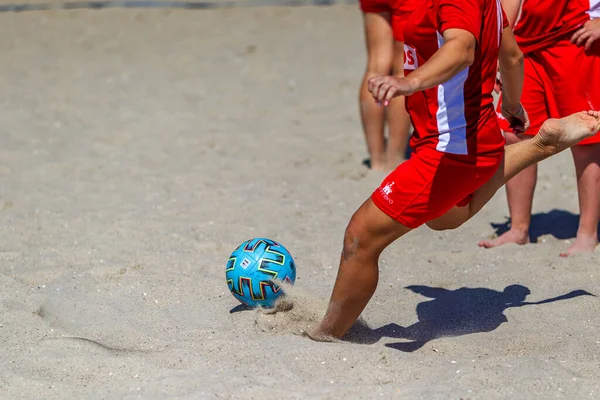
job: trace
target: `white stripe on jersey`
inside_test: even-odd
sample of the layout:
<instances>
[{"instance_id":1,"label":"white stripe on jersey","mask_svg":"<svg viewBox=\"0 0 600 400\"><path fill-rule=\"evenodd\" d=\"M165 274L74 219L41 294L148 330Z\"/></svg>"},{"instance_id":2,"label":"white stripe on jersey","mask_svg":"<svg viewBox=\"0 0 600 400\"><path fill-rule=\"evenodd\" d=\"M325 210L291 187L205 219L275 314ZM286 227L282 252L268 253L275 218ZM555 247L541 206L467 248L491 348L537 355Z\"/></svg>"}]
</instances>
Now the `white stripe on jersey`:
<instances>
[{"instance_id":1,"label":"white stripe on jersey","mask_svg":"<svg viewBox=\"0 0 600 400\"><path fill-rule=\"evenodd\" d=\"M590 16L592 19L596 18L600 18L600 0L590 0L590 9L588 12Z\"/></svg>"},{"instance_id":2,"label":"white stripe on jersey","mask_svg":"<svg viewBox=\"0 0 600 400\"><path fill-rule=\"evenodd\" d=\"M498 48L500 47L501 37L502 37L503 25L503 16L502 9L501 0L496 0L497 12L498 33Z\"/></svg>"},{"instance_id":3,"label":"white stripe on jersey","mask_svg":"<svg viewBox=\"0 0 600 400\"><path fill-rule=\"evenodd\" d=\"M436 149L441 152L466 155L468 152L466 134L466 125L464 98L464 85L468 77L469 71L468 67L448 81L438 86L438 109L436 113L437 126L439 134L438 141ZM437 31L438 45L440 48L445 42L441 34Z\"/></svg>"}]
</instances>

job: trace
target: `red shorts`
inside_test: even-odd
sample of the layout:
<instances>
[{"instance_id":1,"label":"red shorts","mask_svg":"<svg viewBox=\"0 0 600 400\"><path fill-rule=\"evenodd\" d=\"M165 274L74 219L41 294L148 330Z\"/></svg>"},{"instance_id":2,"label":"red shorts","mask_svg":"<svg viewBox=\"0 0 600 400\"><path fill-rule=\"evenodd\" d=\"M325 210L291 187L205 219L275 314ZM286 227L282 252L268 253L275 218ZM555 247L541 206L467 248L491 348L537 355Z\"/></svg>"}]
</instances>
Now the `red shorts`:
<instances>
[{"instance_id":1,"label":"red shorts","mask_svg":"<svg viewBox=\"0 0 600 400\"><path fill-rule=\"evenodd\" d=\"M443 153L429 147L420 147L415 150L410 159L403 163L384 179L381 185L372 195L372 199L376 206L388 215L407 227L413 229L429 221L440 217L455 206L464 206L468 205L474 192L493 177L502 162L504 155L503 151L477 156L471 156Z\"/></svg>"},{"instance_id":2,"label":"red shorts","mask_svg":"<svg viewBox=\"0 0 600 400\"><path fill-rule=\"evenodd\" d=\"M363 13L391 13L392 10L389 4L389 0L359 0L360 8Z\"/></svg>"},{"instance_id":3,"label":"red shorts","mask_svg":"<svg viewBox=\"0 0 600 400\"><path fill-rule=\"evenodd\" d=\"M567 116L576 112L592 109L600 111L600 54L586 54L584 49L571 44L569 40L563 40L550 48L527 55L525 59L525 77L522 97L521 101L529 116L531 127L525 134L536 135L543 122L549 118L558 118ZM592 137L584 140L580 144L600 143L600 133ZM499 116L500 125L503 130L510 131L507 121ZM497 110L500 114L500 101Z\"/></svg>"}]
</instances>

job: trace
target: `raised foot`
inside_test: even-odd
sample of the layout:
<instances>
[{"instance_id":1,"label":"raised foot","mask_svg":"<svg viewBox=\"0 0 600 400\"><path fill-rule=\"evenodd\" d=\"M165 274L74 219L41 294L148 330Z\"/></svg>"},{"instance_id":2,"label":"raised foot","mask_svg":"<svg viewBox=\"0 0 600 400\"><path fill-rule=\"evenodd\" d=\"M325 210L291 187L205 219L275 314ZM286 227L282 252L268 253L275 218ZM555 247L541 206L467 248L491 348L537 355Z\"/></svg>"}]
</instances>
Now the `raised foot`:
<instances>
[{"instance_id":1,"label":"raised foot","mask_svg":"<svg viewBox=\"0 0 600 400\"><path fill-rule=\"evenodd\" d=\"M483 240L478 242L478 247L488 248L492 248L511 243L522 245L529 243L529 236L527 231L523 231L514 229L512 229L495 238L490 240Z\"/></svg>"},{"instance_id":2,"label":"raised foot","mask_svg":"<svg viewBox=\"0 0 600 400\"><path fill-rule=\"evenodd\" d=\"M583 140L596 134L600 129L600 112L591 110L589 111L579 112L560 119L549 119L543 123L538 133L534 138L539 146L547 149L554 154L571 147Z\"/></svg>"},{"instance_id":3,"label":"raised foot","mask_svg":"<svg viewBox=\"0 0 600 400\"><path fill-rule=\"evenodd\" d=\"M568 257L576 254L583 253L588 253L593 252L598 244L598 240L595 236L589 237L584 237L580 236L576 238L575 242L564 251L560 253L560 257Z\"/></svg>"}]
</instances>

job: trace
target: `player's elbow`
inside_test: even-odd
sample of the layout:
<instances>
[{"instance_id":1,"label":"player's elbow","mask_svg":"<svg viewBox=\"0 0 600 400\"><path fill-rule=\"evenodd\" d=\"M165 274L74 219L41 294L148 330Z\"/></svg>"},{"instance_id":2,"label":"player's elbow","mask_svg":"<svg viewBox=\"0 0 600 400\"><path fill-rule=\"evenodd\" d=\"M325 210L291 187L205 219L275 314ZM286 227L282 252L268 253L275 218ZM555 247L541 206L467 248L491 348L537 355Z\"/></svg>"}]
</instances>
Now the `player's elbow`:
<instances>
[{"instance_id":1,"label":"player's elbow","mask_svg":"<svg viewBox=\"0 0 600 400\"><path fill-rule=\"evenodd\" d=\"M465 30L459 29L447 29L443 34L443 36L445 43L452 51L448 53L455 57L455 62L460 65L463 69L472 66L475 61L475 55L477 44L475 36L471 33Z\"/></svg>"},{"instance_id":2,"label":"player's elbow","mask_svg":"<svg viewBox=\"0 0 600 400\"><path fill-rule=\"evenodd\" d=\"M509 55L507 56L505 60L506 64L510 67L520 67L524 65L524 56L523 52L519 49L517 48Z\"/></svg>"},{"instance_id":3,"label":"player's elbow","mask_svg":"<svg viewBox=\"0 0 600 400\"><path fill-rule=\"evenodd\" d=\"M476 46L475 42L471 43L470 41L462 41L461 46L460 53L459 51L460 57L460 62L463 68L469 67L473 65L475 61L475 54Z\"/></svg>"},{"instance_id":4,"label":"player's elbow","mask_svg":"<svg viewBox=\"0 0 600 400\"><path fill-rule=\"evenodd\" d=\"M453 66L459 71L461 71L472 66L475 60L475 54L474 49L472 50L467 46L460 44L460 46L456 48L454 54Z\"/></svg>"},{"instance_id":5,"label":"player's elbow","mask_svg":"<svg viewBox=\"0 0 600 400\"><path fill-rule=\"evenodd\" d=\"M470 34L468 34L463 36L461 42L463 49L462 48L463 59L463 63L465 67L469 67L473 65L475 61L475 55L477 46L477 42L475 38Z\"/></svg>"},{"instance_id":6,"label":"player's elbow","mask_svg":"<svg viewBox=\"0 0 600 400\"><path fill-rule=\"evenodd\" d=\"M465 67L469 67L472 66L475 60L475 49L469 49L469 51L465 54L464 63Z\"/></svg>"},{"instance_id":7,"label":"player's elbow","mask_svg":"<svg viewBox=\"0 0 600 400\"><path fill-rule=\"evenodd\" d=\"M514 55L514 59L513 62L518 66L523 66L524 64L524 56L523 52L519 50L517 54Z\"/></svg>"}]
</instances>

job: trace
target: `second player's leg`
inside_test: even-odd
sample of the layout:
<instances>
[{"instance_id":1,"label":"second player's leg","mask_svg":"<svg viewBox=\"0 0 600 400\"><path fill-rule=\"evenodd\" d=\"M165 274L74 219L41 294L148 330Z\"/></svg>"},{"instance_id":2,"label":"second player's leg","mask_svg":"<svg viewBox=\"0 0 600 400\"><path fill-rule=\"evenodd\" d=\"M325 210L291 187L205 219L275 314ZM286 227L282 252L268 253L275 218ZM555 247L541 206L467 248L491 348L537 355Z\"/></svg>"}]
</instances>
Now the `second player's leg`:
<instances>
[{"instance_id":1,"label":"second player's leg","mask_svg":"<svg viewBox=\"0 0 600 400\"><path fill-rule=\"evenodd\" d=\"M598 244L598 238L597 234L600 215L600 143L593 144L572 147L573 157L576 171L580 213L580 220L576 238L574 243L567 249L560 256L568 256L575 253L584 252L592 252Z\"/></svg>"},{"instance_id":2,"label":"second player's leg","mask_svg":"<svg viewBox=\"0 0 600 400\"><path fill-rule=\"evenodd\" d=\"M389 12L383 13L370 13L364 13L364 23L367 52L367 65L360 88L359 102L361 119L371 163L371 168L377 170L384 170L386 163L385 136L385 111L383 107L379 107L368 90L368 80L373 77L387 75L391 72L394 52L394 40L390 20L391 16Z\"/></svg>"},{"instance_id":3,"label":"second player's leg","mask_svg":"<svg viewBox=\"0 0 600 400\"><path fill-rule=\"evenodd\" d=\"M386 155L387 157L387 169L392 170L405 160L405 156L408 145L411 124L410 117L405 107L405 96L400 96L393 99L387 109L388 133L388 139ZM393 72L395 76L403 76L404 56L404 46L402 42L395 41L395 46L393 68Z\"/></svg>"},{"instance_id":4,"label":"second player's leg","mask_svg":"<svg viewBox=\"0 0 600 400\"><path fill-rule=\"evenodd\" d=\"M568 115L583 107L600 108L600 54L588 54L581 48L574 45L568 40L564 40L545 51L543 61L552 83L558 108L561 115ZM580 210L580 220L578 232L575 241L567 250L562 252L560 256L566 256L580 252L592 252L597 245L597 232L600 195L600 173L597 168L600 161L600 136L596 135L584 141L578 146L572 149L573 158L575 163Z\"/></svg>"},{"instance_id":5,"label":"second player's leg","mask_svg":"<svg viewBox=\"0 0 600 400\"><path fill-rule=\"evenodd\" d=\"M541 65L531 57L526 57L524 61L525 74L522 99L521 100L523 107L527 110L531 125L527 135L518 137L511 132L506 132L510 129L505 121L499 120L503 126L508 145L512 145L531 138L533 134L537 133L545 121L552 117L558 117L556 102L551 89L552 83ZM529 230L534 194L537 178L537 163L520 172L506 184L507 201L511 222L510 230L494 239L479 241L478 246L490 248L509 243L526 244L529 240Z\"/></svg>"},{"instance_id":6,"label":"second player's leg","mask_svg":"<svg viewBox=\"0 0 600 400\"><path fill-rule=\"evenodd\" d=\"M524 244L529 242L529 231L534 193L537 180L537 163L526 168L506 183L506 191L511 223L510 229L495 239L479 241L478 245L487 248L492 248L504 244L511 243ZM522 139L511 133L506 132L507 145L518 143L522 141L532 139L529 137Z\"/></svg>"}]
</instances>

